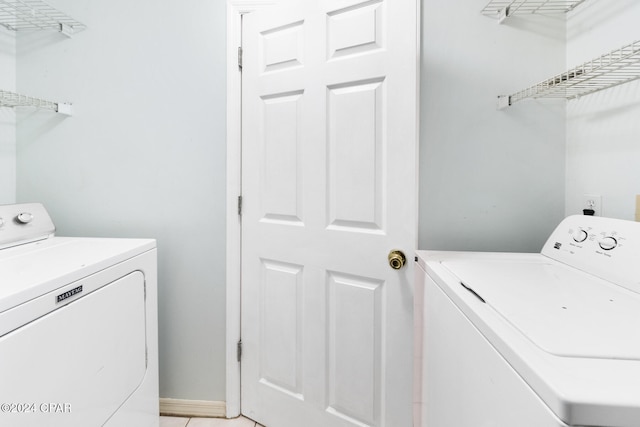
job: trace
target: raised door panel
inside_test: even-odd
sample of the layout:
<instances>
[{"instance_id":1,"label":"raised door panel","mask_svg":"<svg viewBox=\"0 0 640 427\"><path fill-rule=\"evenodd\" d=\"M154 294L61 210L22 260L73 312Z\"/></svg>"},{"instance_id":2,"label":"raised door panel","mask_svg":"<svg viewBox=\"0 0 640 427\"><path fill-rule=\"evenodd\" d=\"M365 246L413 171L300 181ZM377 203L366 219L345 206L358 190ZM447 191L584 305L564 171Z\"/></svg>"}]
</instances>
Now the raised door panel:
<instances>
[{"instance_id":1,"label":"raised door panel","mask_svg":"<svg viewBox=\"0 0 640 427\"><path fill-rule=\"evenodd\" d=\"M263 384L288 394L298 399L303 399L301 370L302 366L302 353L303 337L301 327L303 270L302 266L270 260L262 260L262 274L260 292L260 355L260 380Z\"/></svg>"},{"instance_id":2,"label":"raised door panel","mask_svg":"<svg viewBox=\"0 0 640 427\"><path fill-rule=\"evenodd\" d=\"M375 0L340 8L327 13L327 59L339 58L349 55L355 55L383 48L383 1Z\"/></svg>"},{"instance_id":3,"label":"raised door panel","mask_svg":"<svg viewBox=\"0 0 640 427\"><path fill-rule=\"evenodd\" d=\"M264 73L302 66L304 62L304 42L303 37L304 21L300 20L295 22L262 31L260 35L261 71Z\"/></svg>"},{"instance_id":4,"label":"raised door panel","mask_svg":"<svg viewBox=\"0 0 640 427\"><path fill-rule=\"evenodd\" d=\"M381 395L384 391L381 379L381 373L383 364L382 343L384 339L382 327L382 311L384 295L383 285L381 280L330 271L327 276L327 379L327 411L355 426L380 426Z\"/></svg>"},{"instance_id":5,"label":"raised door panel","mask_svg":"<svg viewBox=\"0 0 640 427\"><path fill-rule=\"evenodd\" d=\"M303 91L295 91L282 94L262 96L262 108L260 134L262 140L260 153L262 157L261 170L261 181L262 221L278 222L293 225L302 225L302 175L300 159L301 122Z\"/></svg>"},{"instance_id":6,"label":"raised door panel","mask_svg":"<svg viewBox=\"0 0 640 427\"><path fill-rule=\"evenodd\" d=\"M328 138L328 206L329 226L356 231L382 232L384 228L383 214L385 210L384 201L384 131L383 126L384 104L384 79L342 84L329 87L327 104L328 116L327 130Z\"/></svg>"}]
</instances>

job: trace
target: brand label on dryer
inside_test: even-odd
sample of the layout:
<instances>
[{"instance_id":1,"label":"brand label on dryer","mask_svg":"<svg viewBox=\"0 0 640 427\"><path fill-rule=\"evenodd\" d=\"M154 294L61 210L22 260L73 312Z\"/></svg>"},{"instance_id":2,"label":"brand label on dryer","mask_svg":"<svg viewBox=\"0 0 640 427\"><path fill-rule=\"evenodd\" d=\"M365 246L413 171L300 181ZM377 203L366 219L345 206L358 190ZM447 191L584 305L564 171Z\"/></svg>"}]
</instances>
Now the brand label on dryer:
<instances>
[{"instance_id":1,"label":"brand label on dryer","mask_svg":"<svg viewBox=\"0 0 640 427\"><path fill-rule=\"evenodd\" d=\"M81 285L77 287L56 296L56 303L59 303L69 298L82 292L83 290L83 286Z\"/></svg>"}]
</instances>

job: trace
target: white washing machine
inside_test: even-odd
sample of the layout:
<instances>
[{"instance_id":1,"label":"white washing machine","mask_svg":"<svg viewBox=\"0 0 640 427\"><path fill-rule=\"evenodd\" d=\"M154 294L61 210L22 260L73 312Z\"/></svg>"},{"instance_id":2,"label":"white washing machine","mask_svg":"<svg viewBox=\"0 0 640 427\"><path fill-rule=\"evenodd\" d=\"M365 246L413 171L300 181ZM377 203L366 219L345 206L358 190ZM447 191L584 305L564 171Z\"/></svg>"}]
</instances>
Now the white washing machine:
<instances>
[{"instance_id":1,"label":"white washing machine","mask_svg":"<svg viewBox=\"0 0 640 427\"><path fill-rule=\"evenodd\" d=\"M0 205L0 426L96 427L158 427L157 284L156 243L150 239L71 238L53 236L55 228L44 207L39 204Z\"/></svg>"},{"instance_id":2,"label":"white washing machine","mask_svg":"<svg viewBox=\"0 0 640 427\"><path fill-rule=\"evenodd\" d=\"M416 277L415 418L415 427L540 427L577 426L640 427L640 223L586 216L572 216L565 219L552 234L539 254L418 251Z\"/></svg>"}]
</instances>

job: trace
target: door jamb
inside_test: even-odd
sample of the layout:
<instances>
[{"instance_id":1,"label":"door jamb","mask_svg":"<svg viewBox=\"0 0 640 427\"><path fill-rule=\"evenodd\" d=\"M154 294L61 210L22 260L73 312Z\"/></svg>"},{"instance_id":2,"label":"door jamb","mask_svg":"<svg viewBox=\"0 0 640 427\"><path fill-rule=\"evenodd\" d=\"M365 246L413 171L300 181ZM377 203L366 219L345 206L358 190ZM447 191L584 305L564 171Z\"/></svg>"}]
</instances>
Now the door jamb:
<instances>
[{"instance_id":1,"label":"door jamb","mask_svg":"<svg viewBox=\"0 0 640 427\"><path fill-rule=\"evenodd\" d=\"M227 42L226 65L227 80L226 125L227 170L226 221L226 385L226 418L233 418L241 414L241 387L240 364L237 360L238 343L241 337L241 220L238 210L238 197L242 195L241 176L242 153L241 147L241 74L238 65L238 49L241 45L242 35L242 15L277 3L277 0L227 0Z\"/></svg>"}]
</instances>

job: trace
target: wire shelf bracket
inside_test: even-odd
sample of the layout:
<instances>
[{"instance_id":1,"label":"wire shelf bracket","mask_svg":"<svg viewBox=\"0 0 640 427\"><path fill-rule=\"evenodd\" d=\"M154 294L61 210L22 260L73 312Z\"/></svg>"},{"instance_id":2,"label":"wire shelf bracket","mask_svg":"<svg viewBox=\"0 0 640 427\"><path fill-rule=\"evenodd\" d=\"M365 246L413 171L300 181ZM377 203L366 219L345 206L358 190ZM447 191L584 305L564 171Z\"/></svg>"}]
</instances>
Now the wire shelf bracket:
<instances>
[{"instance_id":1,"label":"wire shelf bracket","mask_svg":"<svg viewBox=\"0 0 640 427\"><path fill-rule=\"evenodd\" d=\"M60 32L70 38L73 34L86 28L86 26L65 14L59 11L41 0L0 0L0 24L10 30L15 31L46 30L52 30Z\"/></svg>"},{"instance_id":2,"label":"wire shelf bracket","mask_svg":"<svg viewBox=\"0 0 640 427\"><path fill-rule=\"evenodd\" d=\"M569 100L633 81L640 78L640 40L639 40L602 56L542 82L508 96L498 96L498 109L502 109L524 99L531 98L561 98Z\"/></svg>"},{"instance_id":3,"label":"wire shelf bracket","mask_svg":"<svg viewBox=\"0 0 640 427\"><path fill-rule=\"evenodd\" d=\"M3 90L0 90L0 107L7 107L11 108L20 107L30 107L53 111L68 116L72 116L72 108L71 104L65 103L57 103L41 99L15 93Z\"/></svg>"},{"instance_id":4,"label":"wire shelf bracket","mask_svg":"<svg viewBox=\"0 0 640 427\"><path fill-rule=\"evenodd\" d=\"M514 15L535 14L562 14L571 11L586 0L492 0L482 9L481 13L491 17L498 18L500 24L509 17Z\"/></svg>"}]
</instances>

